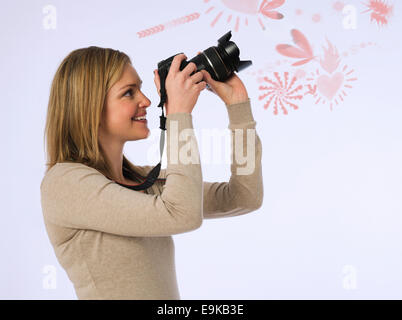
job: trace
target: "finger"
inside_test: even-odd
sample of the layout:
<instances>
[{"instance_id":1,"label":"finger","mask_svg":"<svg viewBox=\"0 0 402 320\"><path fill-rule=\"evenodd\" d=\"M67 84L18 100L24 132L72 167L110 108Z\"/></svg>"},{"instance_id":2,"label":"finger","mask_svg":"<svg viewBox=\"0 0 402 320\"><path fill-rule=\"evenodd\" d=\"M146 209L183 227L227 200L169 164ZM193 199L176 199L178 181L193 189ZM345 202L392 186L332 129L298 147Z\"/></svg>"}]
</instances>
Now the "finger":
<instances>
[{"instance_id":1,"label":"finger","mask_svg":"<svg viewBox=\"0 0 402 320\"><path fill-rule=\"evenodd\" d=\"M191 73L192 75L192 73L197 71L197 67L195 63L193 62L191 62L186 65L186 66L182 71L183 75L186 77L190 76Z\"/></svg>"},{"instance_id":2,"label":"finger","mask_svg":"<svg viewBox=\"0 0 402 320\"><path fill-rule=\"evenodd\" d=\"M202 81L197 84L195 86L197 90L201 91L206 88L206 82L204 81Z\"/></svg>"},{"instance_id":3,"label":"finger","mask_svg":"<svg viewBox=\"0 0 402 320\"><path fill-rule=\"evenodd\" d=\"M201 71L204 77L204 80L209 84L211 88L214 88L216 85L217 81L214 80L209 73L209 72L204 69L202 70Z\"/></svg>"},{"instance_id":4,"label":"finger","mask_svg":"<svg viewBox=\"0 0 402 320\"><path fill-rule=\"evenodd\" d=\"M204 79L208 82L210 82L211 78L212 79L209 73L204 69L200 71L203 75Z\"/></svg>"},{"instance_id":5,"label":"finger","mask_svg":"<svg viewBox=\"0 0 402 320\"><path fill-rule=\"evenodd\" d=\"M207 85L206 83L206 89L211 92L215 94L216 94L216 91L212 88L208 82L209 81L206 81Z\"/></svg>"},{"instance_id":6,"label":"finger","mask_svg":"<svg viewBox=\"0 0 402 320\"><path fill-rule=\"evenodd\" d=\"M190 77L191 81L195 84L201 81L201 79L202 81L204 77L203 73L199 72L197 72Z\"/></svg>"},{"instance_id":7,"label":"finger","mask_svg":"<svg viewBox=\"0 0 402 320\"><path fill-rule=\"evenodd\" d=\"M180 72L180 68L181 62L185 59L187 59L187 56L183 53L175 56L172 61L169 71L169 73L176 73Z\"/></svg>"}]
</instances>

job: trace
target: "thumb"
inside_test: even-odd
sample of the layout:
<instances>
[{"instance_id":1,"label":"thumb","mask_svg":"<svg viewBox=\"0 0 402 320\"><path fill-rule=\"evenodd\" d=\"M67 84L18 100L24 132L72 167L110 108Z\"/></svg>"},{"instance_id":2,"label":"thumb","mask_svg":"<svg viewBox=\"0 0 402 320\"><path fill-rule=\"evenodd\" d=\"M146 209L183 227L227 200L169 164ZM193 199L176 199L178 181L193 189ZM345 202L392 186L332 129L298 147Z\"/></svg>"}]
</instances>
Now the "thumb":
<instances>
[{"instance_id":1,"label":"thumb","mask_svg":"<svg viewBox=\"0 0 402 320\"><path fill-rule=\"evenodd\" d=\"M209 72L203 69L201 71L207 84L208 84L207 89L208 90L214 93L218 92L220 87L220 83L219 82L214 80L211 76Z\"/></svg>"},{"instance_id":2,"label":"thumb","mask_svg":"<svg viewBox=\"0 0 402 320\"><path fill-rule=\"evenodd\" d=\"M207 84L207 90L211 92L216 94L216 87L215 85L216 81L212 79L212 78L209 73L205 70L201 70L201 71L203 75L203 79Z\"/></svg>"},{"instance_id":3,"label":"thumb","mask_svg":"<svg viewBox=\"0 0 402 320\"><path fill-rule=\"evenodd\" d=\"M204 70L201 70L202 73L204 77L204 79L213 89L216 86L216 82L211 76L209 72L203 69Z\"/></svg>"}]
</instances>

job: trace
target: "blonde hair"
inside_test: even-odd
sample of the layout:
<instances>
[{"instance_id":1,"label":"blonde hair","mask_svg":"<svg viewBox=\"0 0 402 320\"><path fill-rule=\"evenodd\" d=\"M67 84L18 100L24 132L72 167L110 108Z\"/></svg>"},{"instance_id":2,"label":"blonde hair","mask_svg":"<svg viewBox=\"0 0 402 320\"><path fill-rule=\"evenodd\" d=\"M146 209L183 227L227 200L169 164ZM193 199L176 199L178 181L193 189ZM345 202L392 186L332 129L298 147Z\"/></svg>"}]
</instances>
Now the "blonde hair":
<instances>
[{"instance_id":1,"label":"blonde hair","mask_svg":"<svg viewBox=\"0 0 402 320\"><path fill-rule=\"evenodd\" d=\"M47 156L46 173L58 162L78 162L96 169L108 177L112 177L111 167L106 158L103 150L98 142L99 126L105 104L107 92L120 78L127 63L131 64L131 60L125 53L109 48L102 48L93 46L72 51L62 62L58 68L52 81L48 106L44 138L46 142L46 152ZM135 179L135 171L143 173L141 169L133 165L123 154L123 168L124 176Z\"/></svg>"}]
</instances>

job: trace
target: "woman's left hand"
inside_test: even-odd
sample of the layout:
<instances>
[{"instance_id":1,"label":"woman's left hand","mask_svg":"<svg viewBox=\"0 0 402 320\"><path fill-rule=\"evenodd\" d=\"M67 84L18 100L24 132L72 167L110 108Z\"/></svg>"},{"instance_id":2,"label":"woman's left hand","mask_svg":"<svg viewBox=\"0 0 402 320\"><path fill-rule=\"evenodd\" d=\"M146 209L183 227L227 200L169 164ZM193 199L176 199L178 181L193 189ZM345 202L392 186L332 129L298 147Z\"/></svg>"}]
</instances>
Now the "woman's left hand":
<instances>
[{"instance_id":1,"label":"woman's left hand","mask_svg":"<svg viewBox=\"0 0 402 320\"><path fill-rule=\"evenodd\" d=\"M247 90L244 85L240 78L234 73L231 77L224 82L219 81L215 81L211 76L206 70L201 70L204 76L204 79L210 87L206 89L218 95L222 99L224 103L228 105L243 102L249 99L248 95Z\"/></svg>"}]
</instances>

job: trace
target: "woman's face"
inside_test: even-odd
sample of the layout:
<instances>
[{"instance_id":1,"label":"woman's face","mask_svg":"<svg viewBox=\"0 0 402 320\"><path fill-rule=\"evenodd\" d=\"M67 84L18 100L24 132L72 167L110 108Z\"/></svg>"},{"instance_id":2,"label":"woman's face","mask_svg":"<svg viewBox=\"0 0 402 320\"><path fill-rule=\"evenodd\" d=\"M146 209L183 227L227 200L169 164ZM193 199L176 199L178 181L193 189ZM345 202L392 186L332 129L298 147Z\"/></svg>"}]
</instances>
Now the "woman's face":
<instances>
[{"instance_id":1,"label":"woman's face","mask_svg":"<svg viewBox=\"0 0 402 320\"><path fill-rule=\"evenodd\" d=\"M150 131L146 121L135 121L134 118L146 113L146 108L152 103L141 91L141 87L142 81L131 64L127 64L124 69L121 79L112 86L107 94L105 107L103 111L100 127L100 135L110 141L117 140L121 142L143 139L148 138Z\"/></svg>"}]
</instances>

